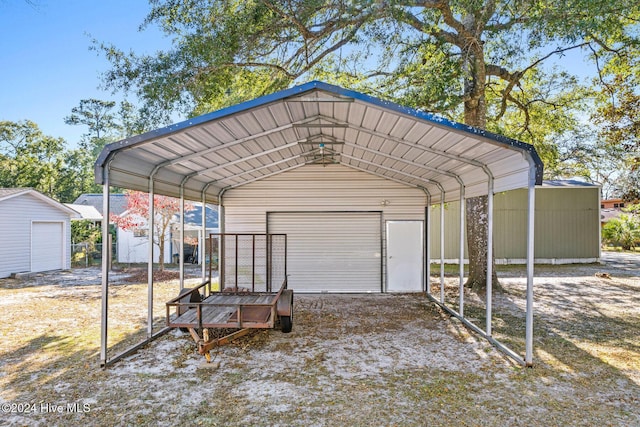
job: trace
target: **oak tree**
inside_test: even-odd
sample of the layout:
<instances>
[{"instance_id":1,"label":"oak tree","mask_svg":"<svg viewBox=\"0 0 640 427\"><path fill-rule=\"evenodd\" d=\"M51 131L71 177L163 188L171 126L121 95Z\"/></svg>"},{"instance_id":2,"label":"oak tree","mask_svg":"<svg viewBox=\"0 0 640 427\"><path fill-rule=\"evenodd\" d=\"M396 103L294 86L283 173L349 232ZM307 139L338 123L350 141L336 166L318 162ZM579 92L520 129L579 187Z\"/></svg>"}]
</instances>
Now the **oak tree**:
<instances>
[{"instance_id":1,"label":"oak tree","mask_svg":"<svg viewBox=\"0 0 640 427\"><path fill-rule=\"evenodd\" d=\"M286 2L267 0L226 1L204 0L151 0L152 8L143 25L159 25L174 41L174 49L151 55L127 54L109 43L99 45L113 66L104 76L105 83L113 89L132 90L156 110L178 110L192 114L287 87L295 82L319 75L345 86L396 100L413 107L459 118L466 124L485 129L492 123L503 123L514 109L525 115L524 125L530 128L536 123L531 118L532 108L546 103L545 93L526 88L527 77L536 89L545 83L531 78L549 60L572 50L587 49L591 52L610 51L614 43L622 50L633 37L628 31L637 24L639 3L629 0L523 0L514 2L509 0L295 0ZM486 197L467 199L467 230L470 262L468 285L480 288L486 285Z\"/></svg>"}]
</instances>

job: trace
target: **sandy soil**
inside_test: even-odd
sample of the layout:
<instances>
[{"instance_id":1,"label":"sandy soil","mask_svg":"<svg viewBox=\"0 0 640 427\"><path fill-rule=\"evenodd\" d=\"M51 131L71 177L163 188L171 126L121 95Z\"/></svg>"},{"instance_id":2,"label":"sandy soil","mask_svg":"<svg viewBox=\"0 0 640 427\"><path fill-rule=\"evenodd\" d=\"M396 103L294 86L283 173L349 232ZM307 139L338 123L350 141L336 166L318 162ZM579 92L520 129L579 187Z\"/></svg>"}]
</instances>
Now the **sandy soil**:
<instances>
[{"instance_id":1,"label":"sandy soil","mask_svg":"<svg viewBox=\"0 0 640 427\"><path fill-rule=\"evenodd\" d=\"M420 295L295 295L294 332L259 331L215 351L213 363L205 365L190 336L175 330L105 370L99 368L100 292L98 271L92 269L44 275L18 280L0 280L0 425L136 425L407 426L640 426L640 259L637 255L605 254L606 265L538 267L535 275L535 368L522 368ZM128 283L123 272L110 290L113 353L140 339L146 316L146 285ZM524 271L519 267L505 267L498 270L505 291L494 298L494 335L518 352L523 352L524 326ZM157 322L161 324L165 301L175 295L178 284L174 281L154 285ZM483 325L483 301L475 294L466 294L465 313ZM457 308L456 277L446 277L447 299Z\"/></svg>"}]
</instances>

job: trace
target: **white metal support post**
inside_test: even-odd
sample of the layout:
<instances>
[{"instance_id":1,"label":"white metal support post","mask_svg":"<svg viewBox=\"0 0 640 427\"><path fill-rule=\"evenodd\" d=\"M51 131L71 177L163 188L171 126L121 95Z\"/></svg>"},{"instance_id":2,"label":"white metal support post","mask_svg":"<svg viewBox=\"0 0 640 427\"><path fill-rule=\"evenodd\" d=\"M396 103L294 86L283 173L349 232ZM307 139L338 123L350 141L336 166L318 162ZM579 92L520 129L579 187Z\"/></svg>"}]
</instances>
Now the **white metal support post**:
<instances>
[{"instance_id":1,"label":"white metal support post","mask_svg":"<svg viewBox=\"0 0 640 427\"><path fill-rule=\"evenodd\" d=\"M460 182L460 209L459 207L460 220L459 224L460 228L459 245L459 313L461 317L464 317L464 249L465 235L464 231L465 223L465 186Z\"/></svg>"},{"instance_id":2,"label":"white metal support post","mask_svg":"<svg viewBox=\"0 0 640 427\"><path fill-rule=\"evenodd\" d=\"M198 259L200 263L201 269L201 278L204 282L206 275L206 241L207 237L206 228L206 188L202 192L202 220L201 224L202 228L201 238L199 239L198 252Z\"/></svg>"},{"instance_id":3,"label":"white metal support post","mask_svg":"<svg viewBox=\"0 0 640 427\"><path fill-rule=\"evenodd\" d=\"M218 199L219 206L218 204L219 227L220 237L218 245L218 270L219 276L218 281L220 290L224 290L224 279L223 275L224 267L224 261L223 257L224 249L224 238L223 234L226 232L225 221L224 197L225 189L223 189L219 192Z\"/></svg>"},{"instance_id":4,"label":"white metal support post","mask_svg":"<svg viewBox=\"0 0 640 427\"><path fill-rule=\"evenodd\" d=\"M445 236L445 229L444 214L445 216L444 207L444 194L443 192L440 207L440 301L443 305L444 303L444 256L445 246L444 242Z\"/></svg>"},{"instance_id":5,"label":"white metal support post","mask_svg":"<svg viewBox=\"0 0 640 427\"><path fill-rule=\"evenodd\" d=\"M430 285L431 267L430 268L431 257L431 196L427 193L427 205L425 209L425 234L426 232L425 245L426 246L425 255L426 270L425 274L426 292L429 296L431 293Z\"/></svg>"},{"instance_id":6,"label":"white metal support post","mask_svg":"<svg viewBox=\"0 0 640 427\"><path fill-rule=\"evenodd\" d=\"M185 210L184 189L185 179L182 183L180 187L180 226L179 261L179 276L180 290L184 289L184 230L185 222L184 218Z\"/></svg>"},{"instance_id":7,"label":"white metal support post","mask_svg":"<svg viewBox=\"0 0 640 427\"><path fill-rule=\"evenodd\" d=\"M148 233L148 284L148 305L147 309L148 313L147 320L147 337L151 338L153 334L153 271L154 249L155 210L154 199L154 185L153 176L150 176L149 181L149 202L148 225L149 226Z\"/></svg>"},{"instance_id":8,"label":"white metal support post","mask_svg":"<svg viewBox=\"0 0 640 427\"><path fill-rule=\"evenodd\" d=\"M109 234L110 201L109 194L109 162L103 171L103 208L102 231L103 240L102 247L102 258L101 297L101 335L100 358L101 366L106 366L107 358L108 320L108 296L109 270L111 251L110 242L108 238Z\"/></svg>"},{"instance_id":9,"label":"white metal support post","mask_svg":"<svg viewBox=\"0 0 640 427\"><path fill-rule=\"evenodd\" d=\"M529 158L530 164L528 194L527 238L527 276L526 299L526 338L525 361L526 366L533 366L533 287L534 265L534 236L535 214L535 167L533 159Z\"/></svg>"}]
</instances>

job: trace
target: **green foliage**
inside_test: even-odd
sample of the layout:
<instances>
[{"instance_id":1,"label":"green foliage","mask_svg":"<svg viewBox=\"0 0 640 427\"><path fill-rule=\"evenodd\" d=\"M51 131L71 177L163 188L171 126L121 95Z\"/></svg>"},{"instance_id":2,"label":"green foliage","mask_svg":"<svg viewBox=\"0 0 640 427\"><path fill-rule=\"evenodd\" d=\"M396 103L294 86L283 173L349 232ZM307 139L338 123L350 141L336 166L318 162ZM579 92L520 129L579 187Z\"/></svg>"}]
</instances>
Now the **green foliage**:
<instances>
[{"instance_id":1,"label":"green foliage","mask_svg":"<svg viewBox=\"0 0 640 427\"><path fill-rule=\"evenodd\" d=\"M114 114L110 111L115 107L116 103L112 101L106 101L94 99L82 99L77 107L72 108L72 114L64 119L65 123L69 125L84 125L88 127L88 132L86 136L91 139L100 139L106 136L110 132L118 128Z\"/></svg>"},{"instance_id":2,"label":"green foliage","mask_svg":"<svg viewBox=\"0 0 640 427\"><path fill-rule=\"evenodd\" d=\"M638 12L637 2L624 0L614 5L608 0L574 0L569 2L528 0L518 2L465 0L413 3L395 0L382 4L367 1L309 0L300 2L179 0L152 0L152 8L143 25L159 25L168 37L174 37L173 49L153 55L126 53L112 45L95 43L94 48L102 51L114 66L105 75L105 83L113 89L134 90L151 110L181 111L189 115L199 114L275 91L306 78L316 78L377 95L426 111L435 112L460 121L477 120L476 124L490 129L535 144L552 171L559 172L561 155L554 142L565 132L576 130L576 111L582 111L590 94L565 73L540 69L543 62L573 49L589 49L593 52L607 51L610 42L625 46L631 42L627 29ZM471 107L480 109L476 115L462 114Z\"/></svg>"},{"instance_id":3,"label":"green foliage","mask_svg":"<svg viewBox=\"0 0 640 427\"><path fill-rule=\"evenodd\" d=\"M624 151L624 167L620 169L618 181L619 187L618 195L628 200L635 200L640 198L640 48L636 43L629 51L615 52L606 52L597 59L605 63L600 72L601 91L596 99L597 111L593 114L592 119L599 127L599 136L608 146Z\"/></svg>"},{"instance_id":4,"label":"green foliage","mask_svg":"<svg viewBox=\"0 0 640 427\"><path fill-rule=\"evenodd\" d=\"M96 226L92 221L88 220L75 220L71 222L71 236L72 242L77 243L84 242L94 244L100 240L101 240L101 228Z\"/></svg>"},{"instance_id":5,"label":"green foliage","mask_svg":"<svg viewBox=\"0 0 640 427\"><path fill-rule=\"evenodd\" d=\"M51 197L58 198L60 172L64 167L64 161L63 152L65 144L63 139L44 135L35 123L29 121L17 122L1 121L0 126L0 161L3 167L0 176L0 187L32 187Z\"/></svg>"},{"instance_id":6,"label":"green foliage","mask_svg":"<svg viewBox=\"0 0 640 427\"><path fill-rule=\"evenodd\" d=\"M614 218L608 221L603 228L602 235L604 241L615 246L620 246L625 250L630 250L640 245L640 220L636 215L626 214L621 214L618 218Z\"/></svg>"},{"instance_id":7,"label":"green foliage","mask_svg":"<svg viewBox=\"0 0 640 427\"><path fill-rule=\"evenodd\" d=\"M559 171L562 151L554 143L567 131L575 132L579 127L574 110L582 107L586 94L569 75L558 72L545 72L540 68L545 61L574 49L591 49L593 53L625 48L634 41L627 34L628 27L637 25L640 7L637 1L623 0L614 3L609 0L508 0L374 1L314 0L277 2L269 0L151 0L152 9L144 25L158 24L173 41L173 49L153 55L127 54L112 45L95 43L94 47L105 54L113 66L105 75L105 85L116 90L134 90L151 111L181 111L189 115L198 114L241 100L268 93L314 76L368 93L374 93L409 106L441 114L480 128L486 128L533 143L555 174ZM484 227L478 218L470 218L468 235L478 235ZM474 243L469 259L478 259L485 250ZM471 261L470 278L484 280Z\"/></svg>"}]
</instances>

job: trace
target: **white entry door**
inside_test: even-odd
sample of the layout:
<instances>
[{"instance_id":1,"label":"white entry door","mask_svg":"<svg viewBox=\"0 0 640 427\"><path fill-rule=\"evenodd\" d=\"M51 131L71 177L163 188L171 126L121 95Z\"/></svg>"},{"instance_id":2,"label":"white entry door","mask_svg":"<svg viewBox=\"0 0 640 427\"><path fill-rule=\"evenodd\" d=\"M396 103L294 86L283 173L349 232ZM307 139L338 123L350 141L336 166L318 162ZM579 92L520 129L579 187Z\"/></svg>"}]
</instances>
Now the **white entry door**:
<instances>
[{"instance_id":1,"label":"white entry door","mask_svg":"<svg viewBox=\"0 0 640 427\"><path fill-rule=\"evenodd\" d=\"M386 221L387 243L387 292L419 292L423 290L423 221Z\"/></svg>"}]
</instances>

